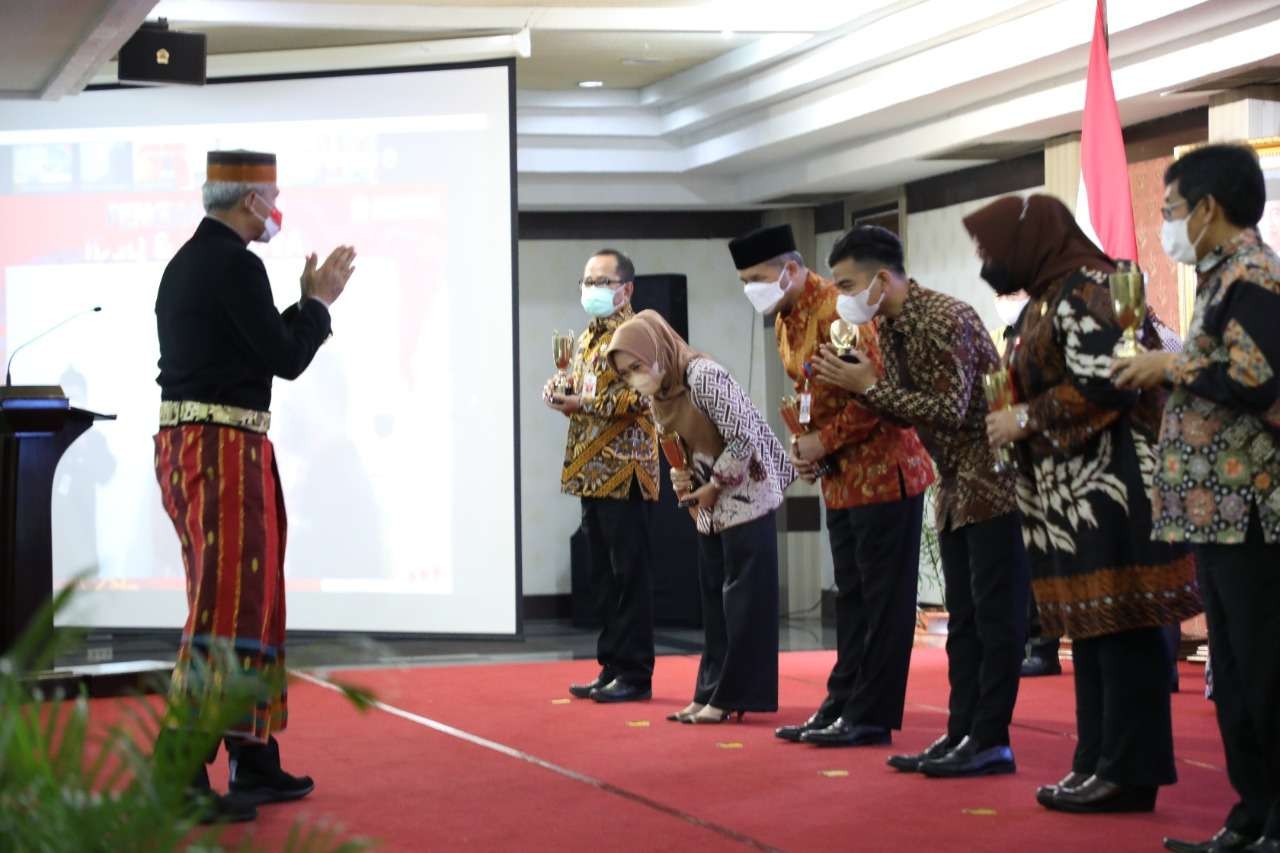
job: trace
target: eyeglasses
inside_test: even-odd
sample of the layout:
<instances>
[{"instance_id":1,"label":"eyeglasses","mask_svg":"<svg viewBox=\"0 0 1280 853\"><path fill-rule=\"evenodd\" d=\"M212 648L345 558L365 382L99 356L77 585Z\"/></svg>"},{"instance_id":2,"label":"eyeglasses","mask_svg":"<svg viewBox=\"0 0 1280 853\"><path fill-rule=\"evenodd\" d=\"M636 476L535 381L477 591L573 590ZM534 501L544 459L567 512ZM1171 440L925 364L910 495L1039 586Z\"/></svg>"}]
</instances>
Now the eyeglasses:
<instances>
[{"instance_id":1,"label":"eyeglasses","mask_svg":"<svg viewBox=\"0 0 1280 853\"><path fill-rule=\"evenodd\" d=\"M579 287L611 287L623 284L621 280L617 279L603 278L584 278L579 280Z\"/></svg>"}]
</instances>

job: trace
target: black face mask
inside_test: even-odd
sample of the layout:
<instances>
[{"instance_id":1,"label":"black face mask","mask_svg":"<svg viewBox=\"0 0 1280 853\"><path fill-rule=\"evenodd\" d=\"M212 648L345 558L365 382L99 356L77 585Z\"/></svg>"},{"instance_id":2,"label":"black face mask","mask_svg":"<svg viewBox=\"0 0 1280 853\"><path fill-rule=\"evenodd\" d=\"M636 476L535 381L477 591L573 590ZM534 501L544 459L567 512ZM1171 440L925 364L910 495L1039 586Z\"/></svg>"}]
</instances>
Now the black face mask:
<instances>
[{"instance_id":1,"label":"black face mask","mask_svg":"<svg viewBox=\"0 0 1280 853\"><path fill-rule=\"evenodd\" d=\"M998 295L1006 296L1017 292L1023 288L1012 281L1008 268L1000 262L991 260L984 263L980 271L980 277L987 282Z\"/></svg>"}]
</instances>

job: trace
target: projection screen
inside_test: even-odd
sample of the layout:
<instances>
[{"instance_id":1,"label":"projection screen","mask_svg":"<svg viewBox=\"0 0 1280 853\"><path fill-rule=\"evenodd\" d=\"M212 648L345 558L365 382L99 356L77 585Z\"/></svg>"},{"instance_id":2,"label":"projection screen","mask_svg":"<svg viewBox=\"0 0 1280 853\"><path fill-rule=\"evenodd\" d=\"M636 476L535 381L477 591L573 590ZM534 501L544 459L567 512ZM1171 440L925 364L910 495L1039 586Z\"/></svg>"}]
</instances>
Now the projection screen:
<instances>
[{"instance_id":1,"label":"projection screen","mask_svg":"<svg viewBox=\"0 0 1280 853\"><path fill-rule=\"evenodd\" d=\"M152 462L159 399L154 302L162 268L203 217L200 194L208 149L243 148L277 153L283 230L269 245L251 244L267 265L278 307L297 301L304 255L347 243L357 248L356 272L332 312L334 333L298 381L275 380L272 429L288 513L287 608L290 629L504 635L520 631L514 226L513 63L505 62L334 76L225 82L200 88L97 89L54 103L0 101L0 333L5 353L66 317L101 305L23 350L13 364L14 384L61 384L75 406L119 415L81 437L61 461L53 488L54 585L86 572L85 591L61 623L106 627L180 627L187 608L178 539L161 505Z\"/></svg>"}]
</instances>

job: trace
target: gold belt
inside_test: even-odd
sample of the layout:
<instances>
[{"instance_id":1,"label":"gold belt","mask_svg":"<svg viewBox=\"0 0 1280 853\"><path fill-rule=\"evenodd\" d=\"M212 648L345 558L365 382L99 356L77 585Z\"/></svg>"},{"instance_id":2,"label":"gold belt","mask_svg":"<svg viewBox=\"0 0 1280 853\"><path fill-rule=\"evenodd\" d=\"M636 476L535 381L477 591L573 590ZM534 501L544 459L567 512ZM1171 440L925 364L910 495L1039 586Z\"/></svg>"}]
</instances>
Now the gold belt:
<instances>
[{"instance_id":1,"label":"gold belt","mask_svg":"<svg viewBox=\"0 0 1280 853\"><path fill-rule=\"evenodd\" d=\"M242 408L220 404L213 404L194 401L161 401L159 420L161 428L193 423L209 423L241 429L264 434L269 430L271 417L270 412Z\"/></svg>"}]
</instances>

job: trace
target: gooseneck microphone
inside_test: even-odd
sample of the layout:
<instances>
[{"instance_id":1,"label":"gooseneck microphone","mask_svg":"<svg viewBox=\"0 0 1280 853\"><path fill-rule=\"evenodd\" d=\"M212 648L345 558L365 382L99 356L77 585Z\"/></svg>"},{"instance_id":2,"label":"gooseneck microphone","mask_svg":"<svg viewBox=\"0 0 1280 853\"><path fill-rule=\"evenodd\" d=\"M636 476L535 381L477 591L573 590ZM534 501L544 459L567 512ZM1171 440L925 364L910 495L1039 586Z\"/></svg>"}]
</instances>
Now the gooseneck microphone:
<instances>
[{"instance_id":1,"label":"gooseneck microphone","mask_svg":"<svg viewBox=\"0 0 1280 853\"><path fill-rule=\"evenodd\" d=\"M6 366L5 387L12 387L11 374L11 368L14 358L21 350L34 343L74 320L88 314L102 311L102 306L95 306L75 313L65 318L56 324L24 342L12 351Z\"/></svg>"}]
</instances>

